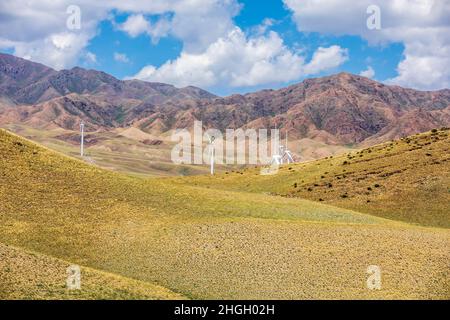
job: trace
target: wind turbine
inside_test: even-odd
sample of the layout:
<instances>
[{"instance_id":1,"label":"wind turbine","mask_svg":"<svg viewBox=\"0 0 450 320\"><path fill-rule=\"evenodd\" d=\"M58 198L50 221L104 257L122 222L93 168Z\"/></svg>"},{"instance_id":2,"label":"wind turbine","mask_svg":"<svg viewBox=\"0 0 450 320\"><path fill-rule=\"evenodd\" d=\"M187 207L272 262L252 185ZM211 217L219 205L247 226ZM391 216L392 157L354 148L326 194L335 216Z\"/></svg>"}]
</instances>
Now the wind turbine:
<instances>
[{"instance_id":1,"label":"wind turbine","mask_svg":"<svg viewBox=\"0 0 450 320\"><path fill-rule=\"evenodd\" d=\"M278 153L277 155L273 155L272 159L272 163L271 164L279 165L283 164L283 160L282 155L281 157Z\"/></svg>"},{"instance_id":2,"label":"wind turbine","mask_svg":"<svg viewBox=\"0 0 450 320\"><path fill-rule=\"evenodd\" d=\"M283 159L285 152L284 153L284 148L283 146L279 146L277 151L276 149L278 148L273 148L274 152L278 152L277 153L272 155L272 158L269 167L263 167L261 170L261 175L273 175L277 173L281 164L283 164ZM278 144L279 142L279 136L278 138ZM273 144L272 142L272 147L274 147Z\"/></svg>"},{"instance_id":3,"label":"wind turbine","mask_svg":"<svg viewBox=\"0 0 450 320\"><path fill-rule=\"evenodd\" d=\"M272 156L272 159L270 165L279 165L283 164L283 158L281 154L283 153L283 148L281 145L279 148L279 153Z\"/></svg>"},{"instance_id":4,"label":"wind turbine","mask_svg":"<svg viewBox=\"0 0 450 320\"><path fill-rule=\"evenodd\" d=\"M284 147L280 147L280 148L282 156L282 162L280 163L283 163L283 158L287 158L287 163L289 164L295 162L292 156L291 152L288 148L288 136L286 131L285 144L284 150L281 149Z\"/></svg>"},{"instance_id":5,"label":"wind turbine","mask_svg":"<svg viewBox=\"0 0 450 320\"><path fill-rule=\"evenodd\" d=\"M260 172L261 172L261 175L273 175L277 173L279 169L279 166L283 164L282 150L283 148L281 145L278 149L278 153L272 155L272 158L269 167L263 167Z\"/></svg>"},{"instance_id":6,"label":"wind turbine","mask_svg":"<svg viewBox=\"0 0 450 320\"><path fill-rule=\"evenodd\" d=\"M80 153L81 157L85 156L84 155L84 123L85 122L81 121L80 126L81 136Z\"/></svg>"},{"instance_id":7,"label":"wind turbine","mask_svg":"<svg viewBox=\"0 0 450 320\"><path fill-rule=\"evenodd\" d=\"M215 153L214 143L215 137L213 136L209 136L209 143L208 145L210 157L210 174L213 175L214 175L214 171Z\"/></svg>"}]
</instances>

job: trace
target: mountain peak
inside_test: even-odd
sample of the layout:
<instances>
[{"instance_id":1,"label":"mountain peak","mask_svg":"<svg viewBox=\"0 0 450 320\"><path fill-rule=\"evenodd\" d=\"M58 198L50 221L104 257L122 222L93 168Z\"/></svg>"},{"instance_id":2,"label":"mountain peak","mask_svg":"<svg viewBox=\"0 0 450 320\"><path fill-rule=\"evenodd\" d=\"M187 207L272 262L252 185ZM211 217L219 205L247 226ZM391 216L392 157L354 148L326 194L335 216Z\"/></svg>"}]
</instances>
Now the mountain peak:
<instances>
[{"instance_id":1,"label":"mountain peak","mask_svg":"<svg viewBox=\"0 0 450 320\"><path fill-rule=\"evenodd\" d=\"M54 70L43 65L7 54L0 54L0 96L5 96L19 104L34 104L43 102L72 93L82 94L99 95L113 99L119 102L124 99L135 99L153 103L162 103L169 100L196 99L214 98L214 95L200 88L191 87L180 89L168 84L160 83L152 83L135 80L126 81L120 80L102 71L87 69L77 66L59 71Z\"/></svg>"},{"instance_id":2,"label":"mountain peak","mask_svg":"<svg viewBox=\"0 0 450 320\"><path fill-rule=\"evenodd\" d=\"M153 132L163 129L160 133L176 129L179 124L191 125L194 120L202 120L205 126L222 130L229 128L254 127L277 128L295 138L318 139L321 143L332 144L360 143L372 138L381 141L438 127L450 125L450 90L432 92L420 91L385 85L364 77L345 72L319 78L307 79L300 83L276 90L264 90L252 93L219 98L205 90L192 86L180 88L168 84L135 80L121 81L104 72L76 67L69 70L56 71L41 65L3 54L0 58L0 95L6 103L9 113L0 114L0 123L24 122L38 124L51 123L64 128L74 130L80 117L94 129L109 129L119 127L135 126L144 131Z\"/></svg>"}]
</instances>

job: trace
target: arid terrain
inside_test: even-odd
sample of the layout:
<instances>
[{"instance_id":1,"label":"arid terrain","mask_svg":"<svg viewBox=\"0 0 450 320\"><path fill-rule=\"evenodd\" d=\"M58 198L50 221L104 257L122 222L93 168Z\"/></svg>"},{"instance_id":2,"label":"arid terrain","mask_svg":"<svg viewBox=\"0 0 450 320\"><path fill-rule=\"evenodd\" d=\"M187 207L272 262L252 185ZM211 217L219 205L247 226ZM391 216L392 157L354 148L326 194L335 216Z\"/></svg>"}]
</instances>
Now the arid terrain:
<instances>
[{"instance_id":1,"label":"arid terrain","mask_svg":"<svg viewBox=\"0 0 450 320\"><path fill-rule=\"evenodd\" d=\"M422 176L419 170L410 170L411 180L399 179L395 188L405 191L406 196L398 196L395 203L387 203L386 211L376 211L384 197L391 199L395 192L387 179L395 179L395 175L376 178L377 188L372 174L361 186L355 179L365 170L377 170L384 160L394 159L387 152L395 154L407 146L405 140L370 148L371 153L346 160L348 156L282 167L280 175L261 178L253 171L225 173L213 177L169 178L140 178L107 171L42 147L2 130L0 134L0 250L2 257L0 265L0 298L125 298L264 299L448 299L450 294L448 262L450 258L448 190L449 184L448 131L444 130L409 138L411 144L435 141L426 146L434 156L417 157L418 161L439 161L439 169ZM65 268L70 264L80 264L87 280L75 297L64 288ZM367 268L371 265L381 266L382 274L382 290L367 289ZM300 198L311 185L315 187L309 199L323 197L329 204ZM416 198L433 197L416 211ZM330 178L338 196L325 193ZM413 155L419 151L410 151L409 162L404 161L405 168L414 163ZM359 194L368 185L375 189L370 195ZM371 202L361 203L361 198L373 200L375 214L371 214ZM338 199L346 187L348 198ZM28 281L30 268L34 270L32 282ZM413 189L410 184L417 178L421 179ZM336 175L347 181L341 186ZM383 171L392 172L387 163ZM255 186L248 180L255 178ZM340 177L345 169L348 175Z\"/></svg>"}]
</instances>

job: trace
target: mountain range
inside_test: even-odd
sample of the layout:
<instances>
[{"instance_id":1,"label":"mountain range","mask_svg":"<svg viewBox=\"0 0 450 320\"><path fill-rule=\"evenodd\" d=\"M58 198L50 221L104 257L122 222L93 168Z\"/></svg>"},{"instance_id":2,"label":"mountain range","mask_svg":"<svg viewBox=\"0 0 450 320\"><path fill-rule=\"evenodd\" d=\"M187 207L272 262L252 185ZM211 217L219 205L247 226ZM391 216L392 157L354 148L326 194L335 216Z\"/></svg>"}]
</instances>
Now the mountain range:
<instances>
[{"instance_id":1,"label":"mountain range","mask_svg":"<svg viewBox=\"0 0 450 320\"><path fill-rule=\"evenodd\" d=\"M191 128L194 120L202 120L204 126L223 130L227 128L278 128L294 139L306 138L333 145L363 144L369 145L436 128L450 125L450 90L430 91L421 91L383 84L361 76L345 73L308 80L277 90L264 90L243 95L237 94L226 97L220 97L194 86L179 88L167 84L146 82L138 80L120 80L103 72L76 67L69 70L58 71L37 63L6 54L0 54L0 124L23 124L34 128L45 129L62 128L68 130L78 130L80 120L85 121L87 131L106 131L118 128L134 127L157 136L178 128Z\"/></svg>"}]
</instances>

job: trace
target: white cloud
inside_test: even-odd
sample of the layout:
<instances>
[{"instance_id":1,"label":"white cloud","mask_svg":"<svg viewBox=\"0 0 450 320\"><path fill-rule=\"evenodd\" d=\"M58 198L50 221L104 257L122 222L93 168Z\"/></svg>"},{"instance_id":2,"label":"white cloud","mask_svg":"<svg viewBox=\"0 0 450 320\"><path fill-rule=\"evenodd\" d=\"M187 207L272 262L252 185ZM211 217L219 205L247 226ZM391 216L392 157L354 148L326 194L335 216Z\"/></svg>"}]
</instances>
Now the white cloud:
<instances>
[{"instance_id":1,"label":"white cloud","mask_svg":"<svg viewBox=\"0 0 450 320\"><path fill-rule=\"evenodd\" d=\"M164 16L159 19L154 23L152 23L145 18L143 14L137 14L135 15L130 15L124 23L118 25L118 29L123 31L127 33L132 37L136 37L142 34L145 34L151 37L153 43L156 44L159 40L159 39L168 35L170 31L171 27L171 22L168 18Z\"/></svg>"},{"instance_id":2,"label":"white cloud","mask_svg":"<svg viewBox=\"0 0 450 320\"><path fill-rule=\"evenodd\" d=\"M364 77L371 78L373 78L375 76L375 72L373 68L370 66L369 65L367 69L360 72L360 75Z\"/></svg>"},{"instance_id":3,"label":"white cloud","mask_svg":"<svg viewBox=\"0 0 450 320\"><path fill-rule=\"evenodd\" d=\"M332 69L340 65L348 60L348 50L340 47L340 46L335 45L327 48L319 47L313 55L312 60L306 65L304 69L306 74L316 74L326 70Z\"/></svg>"},{"instance_id":4,"label":"white cloud","mask_svg":"<svg viewBox=\"0 0 450 320\"><path fill-rule=\"evenodd\" d=\"M88 51L87 53L86 51L85 58L88 63L94 64L97 64L97 56L93 53Z\"/></svg>"},{"instance_id":5,"label":"white cloud","mask_svg":"<svg viewBox=\"0 0 450 320\"><path fill-rule=\"evenodd\" d=\"M257 27L252 28L254 33L258 35L262 35L266 33L271 27L275 25L276 21L276 20L269 18L265 18L260 25L256 26Z\"/></svg>"},{"instance_id":6,"label":"white cloud","mask_svg":"<svg viewBox=\"0 0 450 320\"><path fill-rule=\"evenodd\" d=\"M194 84L208 87L218 85L246 86L293 81L307 74L312 74L336 67L345 60L347 55L344 49L337 46L319 49L307 65L299 51L289 49L277 33L268 31L275 21L268 19L264 20L257 32L247 35L233 23L233 18L239 13L241 6L237 0L137 0L133 1L105 0L65 0L53 1L31 0L18 0L13 2L0 2L0 46L14 49L14 54L60 69L76 65L80 59L97 60L85 50L91 39L97 35L99 22L108 19L116 24L116 28L134 37L144 34L156 43L161 37L172 36L182 41L183 45L182 52L178 58L172 61L168 61L160 67L148 66L142 69L135 77L148 80L167 82L179 85L187 85ZM81 10L81 30L68 30L66 22L68 15L65 11L69 5L78 5ZM115 11L130 14L124 23L117 24L113 15ZM115 55L116 60L128 62L128 57Z\"/></svg>"},{"instance_id":7,"label":"white cloud","mask_svg":"<svg viewBox=\"0 0 450 320\"><path fill-rule=\"evenodd\" d=\"M135 37L141 34L146 34L151 37L154 44L162 37L170 35L182 40L185 52L199 52L203 51L212 43L216 41L219 37L226 36L228 32L234 28L233 17L238 14L241 7L236 0L199 0L181 1L175 0L159 6L159 10L149 10L141 9L143 13L156 14L160 14L155 23L151 22L149 16L147 19L142 13L130 16L124 23L119 25L119 29L127 32L130 36Z\"/></svg>"},{"instance_id":8,"label":"white cloud","mask_svg":"<svg viewBox=\"0 0 450 320\"><path fill-rule=\"evenodd\" d=\"M0 48L13 48L16 55L29 58L34 61L40 62L58 69L70 67L77 63L89 42L96 35L99 22L110 18L110 14L114 10L132 14L135 20L128 20L122 27L131 35L135 36L143 32L152 37L152 41L157 42L159 38L171 34L184 42L184 49L190 52L202 51L219 37L227 33L234 25L232 19L239 11L240 7L236 0L150 0L136 0L132 1L112 0L64 0L54 1L32 0L17 0L15 1L0 1ZM66 12L68 5L78 5L81 10L81 30L71 30L67 29L66 21L69 16ZM158 17L154 23L146 22L146 15Z\"/></svg>"},{"instance_id":9,"label":"white cloud","mask_svg":"<svg viewBox=\"0 0 450 320\"><path fill-rule=\"evenodd\" d=\"M395 0L391 1L373 0L283 0L285 4L293 13L297 26L300 31L324 33L338 35L348 34L361 36L373 45L397 42L404 43L404 59L397 65L398 76L386 82L421 89L438 89L450 86L450 22L450 1L420 0ZM381 30L368 30L366 22L369 16L366 12L367 7L374 4L381 8Z\"/></svg>"},{"instance_id":10,"label":"white cloud","mask_svg":"<svg viewBox=\"0 0 450 320\"><path fill-rule=\"evenodd\" d=\"M210 0L191 0L187 1L181 1L182 5L176 6L173 17L171 21L171 34L177 38L182 39L185 51L191 53L197 53L202 52L221 37L225 37L234 27L233 17L237 15L240 11L241 7L237 0Z\"/></svg>"},{"instance_id":11,"label":"white cloud","mask_svg":"<svg viewBox=\"0 0 450 320\"><path fill-rule=\"evenodd\" d=\"M145 18L142 14L137 14L135 15L130 15L127 19L123 24L119 25L119 29L128 33L131 37L135 37L143 33L148 33L150 29L150 24Z\"/></svg>"},{"instance_id":12,"label":"white cloud","mask_svg":"<svg viewBox=\"0 0 450 320\"><path fill-rule=\"evenodd\" d=\"M319 48L306 66L303 57L287 48L277 33L271 32L267 35L248 37L236 26L226 37L222 37L208 47L204 52L198 53L183 52L178 59L166 63L160 67L146 66L132 78L144 80L171 83L179 86L194 85L205 87L220 85L230 85L236 87L254 86L265 84L293 81L306 74L314 74L338 66L346 60L346 51L338 46L333 46L329 48Z\"/></svg>"},{"instance_id":13,"label":"white cloud","mask_svg":"<svg viewBox=\"0 0 450 320\"><path fill-rule=\"evenodd\" d=\"M115 61L125 63L131 62L130 61L126 54L122 53L114 52L113 56Z\"/></svg>"},{"instance_id":14,"label":"white cloud","mask_svg":"<svg viewBox=\"0 0 450 320\"><path fill-rule=\"evenodd\" d=\"M14 42L13 45L15 55L39 62L42 62L47 65L59 70L75 64L79 59L80 55L88 44L89 36L82 34L78 34L66 32L53 34L43 39L27 42Z\"/></svg>"},{"instance_id":15,"label":"white cloud","mask_svg":"<svg viewBox=\"0 0 450 320\"><path fill-rule=\"evenodd\" d=\"M97 33L97 22L107 17L107 11L99 8L94 8L93 3L87 4L87 1L79 1L79 5L86 4L86 9L82 9L82 24L80 30L68 30L66 22L69 16L66 12L67 7L76 1L36 1L18 0L16 1L0 1L0 10L2 18L0 20L0 46L4 48L12 48L15 55L28 58L34 61L40 62L58 69L66 68L74 65L81 59L86 57L85 49L89 42Z\"/></svg>"}]
</instances>

